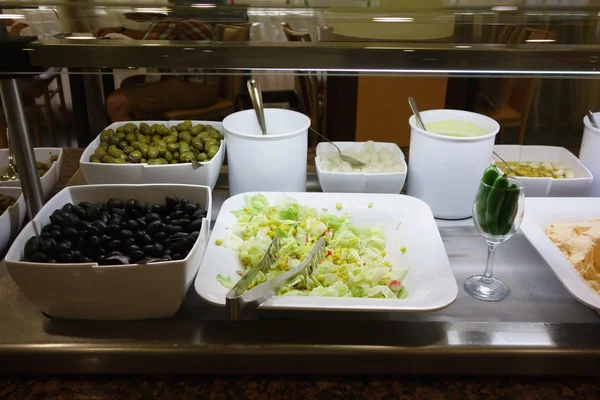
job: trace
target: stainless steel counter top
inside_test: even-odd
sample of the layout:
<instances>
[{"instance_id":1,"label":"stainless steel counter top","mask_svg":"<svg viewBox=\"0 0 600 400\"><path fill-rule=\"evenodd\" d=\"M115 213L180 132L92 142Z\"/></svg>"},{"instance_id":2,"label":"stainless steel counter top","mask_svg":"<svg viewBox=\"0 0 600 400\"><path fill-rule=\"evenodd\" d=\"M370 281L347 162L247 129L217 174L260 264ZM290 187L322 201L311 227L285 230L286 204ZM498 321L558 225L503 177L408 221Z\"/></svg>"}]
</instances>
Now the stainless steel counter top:
<instances>
[{"instance_id":1,"label":"stainless steel counter top","mask_svg":"<svg viewBox=\"0 0 600 400\"><path fill-rule=\"evenodd\" d=\"M0 373L264 373L459 374L598 375L600 358L600 316L574 299L554 276L551 270L520 233L499 248L495 272L511 289L509 298L497 303L480 302L465 294L462 284L467 277L484 271L486 248L483 240L468 221L438 223L459 287L459 295L451 306L441 311L423 314L385 313L348 313L260 311L249 321L227 322L224 310L203 303L192 287L180 312L173 319L145 321L103 322L49 319L38 311L17 288L4 268L0 268ZM214 194L213 219L228 193L218 186ZM309 191L319 190L313 174L309 178Z\"/></svg>"}]
</instances>

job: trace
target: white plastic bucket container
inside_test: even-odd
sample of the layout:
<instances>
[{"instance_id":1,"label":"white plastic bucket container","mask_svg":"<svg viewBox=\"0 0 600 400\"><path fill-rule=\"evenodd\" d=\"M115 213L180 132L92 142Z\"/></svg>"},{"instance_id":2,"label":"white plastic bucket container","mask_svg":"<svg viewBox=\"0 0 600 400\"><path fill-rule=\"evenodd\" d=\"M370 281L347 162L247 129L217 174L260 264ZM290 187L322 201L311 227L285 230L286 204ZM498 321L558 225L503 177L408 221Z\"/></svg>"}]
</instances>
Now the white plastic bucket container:
<instances>
[{"instance_id":1,"label":"white plastic bucket container","mask_svg":"<svg viewBox=\"0 0 600 400\"><path fill-rule=\"evenodd\" d=\"M600 197L600 130L592 126L587 116L585 116L583 120L584 124L584 130L582 142L580 150L579 158L584 165L590 170L594 178L591 186L587 194L588 197ZM594 116L597 122L600 121L600 113L594 113Z\"/></svg>"},{"instance_id":2,"label":"white plastic bucket container","mask_svg":"<svg viewBox=\"0 0 600 400\"><path fill-rule=\"evenodd\" d=\"M267 128L267 135L261 135L254 110L247 110L231 114L223 120L223 126L228 144L227 152L230 195L259 191L306 192L308 129L311 123L310 119L303 114L294 111L282 109L265 109L265 117Z\"/></svg>"},{"instance_id":3,"label":"white plastic bucket container","mask_svg":"<svg viewBox=\"0 0 600 400\"><path fill-rule=\"evenodd\" d=\"M475 113L457 110L430 110L420 113L426 125L437 121L452 120L472 122L484 132L490 132L479 136L456 137L427 132L418 127L414 116L410 117L411 134L407 188L407 193L424 201L431 207L434 217L445 219L463 219L471 216L473 203L484 171L492 160L495 137L500 128L498 123L491 118Z\"/></svg>"}]
</instances>

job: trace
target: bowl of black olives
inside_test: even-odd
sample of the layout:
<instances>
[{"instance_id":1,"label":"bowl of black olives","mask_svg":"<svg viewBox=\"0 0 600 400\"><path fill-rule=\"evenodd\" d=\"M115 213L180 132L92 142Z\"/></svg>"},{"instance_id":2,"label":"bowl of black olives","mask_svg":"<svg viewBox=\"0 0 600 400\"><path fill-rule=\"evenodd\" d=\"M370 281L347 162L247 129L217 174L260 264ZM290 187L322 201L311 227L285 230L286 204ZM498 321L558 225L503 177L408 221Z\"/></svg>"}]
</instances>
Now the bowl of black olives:
<instances>
[{"instance_id":1,"label":"bowl of black olives","mask_svg":"<svg viewBox=\"0 0 600 400\"><path fill-rule=\"evenodd\" d=\"M0 258L4 255L11 241L14 240L22 227L26 213L26 208L20 187L0 187Z\"/></svg>"},{"instance_id":2,"label":"bowl of black olives","mask_svg":"<svg viewBox=\"0 0 600 400\"><path fill-rule=\"evenodd\" d=\"M211 190L205 186L162 184L143 185L93 185L66 187L48 202L17 238L6 255L6 264L11 277L28 298L45 313L53 317L84 319L139 319L169 317L177 312L189 287L197 272L205 250L210 226Z\"/></svg>"},{"instance_id":3,"label":"bowl of black olives","mask_svg":"<svg viewBox=\"0 0 600 400\"><path fill-rule=\"evenodd\" d=\"M46 200L50 198L54 192L60 176L60 169L62 164L63 152L63 148L47 148L34 148L34 154L36 161L36 165L42 188L43 195ZM8 158L8 149L0 149L0 175L4 173L8 167L9 163ZM20 187L20 180L8 181L0 182L1 186Z\"/></svg>"},{"instance_id":4,"label":"bowl of black olives","mask_svg":"<svg viewBox=\"0 0 600 400\"><path fill-rule=\"evenodd\" d=\"M80 160L81 169L87 184L113 184L174 183L204 185L214 188L224 160L226 143L221 122L185 120L187 121L142 121L113 123L101 132L95 140L86 148Z\"/></svg>"}]
</instances>

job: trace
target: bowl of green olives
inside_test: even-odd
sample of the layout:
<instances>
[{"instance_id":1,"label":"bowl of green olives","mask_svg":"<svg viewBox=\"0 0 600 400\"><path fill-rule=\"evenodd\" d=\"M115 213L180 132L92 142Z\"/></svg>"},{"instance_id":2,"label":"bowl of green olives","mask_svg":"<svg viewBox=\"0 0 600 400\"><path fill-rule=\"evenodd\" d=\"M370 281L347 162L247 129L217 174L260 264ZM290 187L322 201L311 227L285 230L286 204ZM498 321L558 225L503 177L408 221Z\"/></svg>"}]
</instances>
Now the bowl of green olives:
<instances>
[{"instance_id":1,"label":"bowl of green olives","mask_svg":"<svg viewBox=\"0 0 600 400\"><path fill-rule=\"evenodd\" d=\"M62 166L63 148L45 148L34 148L34 154L41 183L44 199L48 200L53 194L59 179L61 164ZM4 173L8 167L8 149L0 149L0 175ZM8 181L0 182L1 186L20 187L20 180Z\"/></svg>"},{"instance_id":2,"label":"bowl of green olives","mask_svg":"<svg viewBox=\"0 0 600 400\"><path fill-rule=\"evenodd\" d=\"M221 122L185 120L187 121L144 121L114 123L101 132L98 136L85 150L80 161L82 172L88 184L151 183L172 183L206 185L214 189L225 155L225 139Z\"/></svg>"},{"instance_id":3,"label":"bowl of green olives","mask_svg":"<svg viewBox=\"0 0 600 400\"><path fill-rule=\"evenodd\" d=\"M2 257L7 250L8 246L15 238L21 229L26 215L26 208L21 188L17 187L0 187L0 257Z\"/></svg>"},{"instance_id":4,"label":"bowl of green olives","mask_svg":"<svg viewBox=\"0 0 600 400\"><path fill-rule=\"evenodd\" d=\"M43 312L53 317L78 319L117 320L160 318L169 317L177 313L198 270L208 242L212 203L212 193L208 186L173 184L146 184L142 185L86 185L66 187L49 200L17 237L5 257L7 269L15 283L30 301Z\"/></svg>"}]
</instances>

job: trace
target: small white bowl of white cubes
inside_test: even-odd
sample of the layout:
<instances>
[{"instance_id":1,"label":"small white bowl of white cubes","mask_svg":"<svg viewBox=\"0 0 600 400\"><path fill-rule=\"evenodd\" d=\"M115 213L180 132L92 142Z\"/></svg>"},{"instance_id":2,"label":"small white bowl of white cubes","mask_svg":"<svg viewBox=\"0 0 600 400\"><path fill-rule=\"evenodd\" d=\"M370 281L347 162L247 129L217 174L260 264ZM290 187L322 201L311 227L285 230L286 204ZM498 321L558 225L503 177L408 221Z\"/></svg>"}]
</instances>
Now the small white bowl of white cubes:
<instances>
[{"instance_id":1,"label":"small white bowl of white cubes","mask_svg":"<svg viewBox=\"0 0 600 400\"><path fill-rule=\"evenodd\" d=\"M365 167L353 167L348 163L342 160L336 148L328 142L319 143L316 150L315 164L320 185L323 192L346 193L390 193L395 194L400 193L405 182L407 173L407 166L403 152L395 143L389 143L368 141L366 142L333 142L339 147L343 154L354 158L365 163Z\"/></svg>"}]
</instances>

